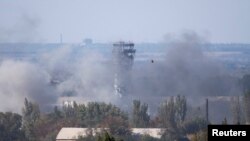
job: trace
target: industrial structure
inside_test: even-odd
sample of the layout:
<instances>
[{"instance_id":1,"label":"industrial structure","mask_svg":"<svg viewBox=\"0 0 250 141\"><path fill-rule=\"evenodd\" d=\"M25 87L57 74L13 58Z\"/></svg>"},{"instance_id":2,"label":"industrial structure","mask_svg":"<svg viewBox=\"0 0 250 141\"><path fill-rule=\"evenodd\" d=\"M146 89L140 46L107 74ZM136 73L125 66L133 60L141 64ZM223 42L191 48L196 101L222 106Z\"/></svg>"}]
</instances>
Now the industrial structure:
<instances>
[{"instance_id":1,"label":"industrial structure","mask_svg":"<svg viewBox=\"0 0 250 141\"><path fill-rule=\"evenodd\" d=\"M114 94L117 96L121 97L126 93L128 93L128 87L130 76L130 71L132 68L136 51L134 47L134 43L121 41L113 44L113 49L112 53L113 55L114 73Z\"/></svg>"}]
</instances>

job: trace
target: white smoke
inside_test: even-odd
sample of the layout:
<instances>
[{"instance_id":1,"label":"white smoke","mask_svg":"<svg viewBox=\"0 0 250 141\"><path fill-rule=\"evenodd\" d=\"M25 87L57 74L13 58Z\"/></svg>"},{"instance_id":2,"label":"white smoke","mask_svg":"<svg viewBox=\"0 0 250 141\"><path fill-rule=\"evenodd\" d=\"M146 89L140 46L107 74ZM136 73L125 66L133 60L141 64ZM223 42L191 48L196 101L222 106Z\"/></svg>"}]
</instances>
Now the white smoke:
<instances>
[{"instance_id":1,"label":"white smoke","mask_svg":"<svg viewBox=\"0 0 250 141\"><path fill-rule=\"evenodd\" d=\"M25 60L20 61L14 60L2 60L0 67L0 111L13 111L20 112L25 97L39 104L42 109L47 109L58 103L59 98L64 96L73 97L84 100L76 102L97 101L113 102L117 99L113 95L113 78L111 61L105 61L103 55L97 52L82 52L80 56L75 57L74 50L81 51L81 49L73 46L62 46L64 47L59 47L50 52L43 54L37 58L38 62L34 62Z\"/></svg>"},{"instance_id":2,"label":"white smoke","mask_svg":"<svg viewBox=\"0 0 250 141\"><path fill-rule=\"evenodd\" d=\"M9 60L4 60L0 65L0 111L11 111L20 112L22 105L23 107L24 99L25 97L38 103L43 105L42 106L49 104L52 104L55 100L57 96L49 84L50 78L50 76L44 70L40 69L40 67L34 64L28 62Z\"/></svg>"},{"instance_id":3,"label":"white smoke","mask_svg":"<svg viewBox=\"0 0 250 141\"><path fill-rule=\"evenodd\" d=\"M72 92L74 96L78 97L82 97L86 101L103 101L110 102L114 100L113 95L112 97L113 85L112 64L110 64L110 61L103 61L105 60L102 54L101 54L97 52L84 52L81 57L75 59L73 63L74 64L69 65L70 67L71 65L70 70L65 70L70 74L69 77L57 86L59 92L62 93Z\"/></svg>"}]
</instances>

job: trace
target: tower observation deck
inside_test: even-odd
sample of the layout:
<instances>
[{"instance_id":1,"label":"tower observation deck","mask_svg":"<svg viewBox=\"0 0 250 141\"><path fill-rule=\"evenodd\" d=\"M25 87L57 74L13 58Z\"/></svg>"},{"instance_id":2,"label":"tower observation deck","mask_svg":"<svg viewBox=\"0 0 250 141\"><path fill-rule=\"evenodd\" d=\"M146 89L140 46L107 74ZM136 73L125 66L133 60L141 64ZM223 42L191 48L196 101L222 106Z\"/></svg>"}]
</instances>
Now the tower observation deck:
<instances>
[{"instance_id":1,"label":"tower observation deck","mask_svg":"<svg viewBox=\"0 0 250 141\"><path fill-rule=\"evenodd\" d=\"M120 97L121 97L126 93L128 93L128 86L130 75L130 71L132 68L134 60L136 49L134 49L134 43L130 42L125 42L121 41L113 44L113 48L112 52L113 56L114 72L114 94Z\"/></svg>"}]
</instances>

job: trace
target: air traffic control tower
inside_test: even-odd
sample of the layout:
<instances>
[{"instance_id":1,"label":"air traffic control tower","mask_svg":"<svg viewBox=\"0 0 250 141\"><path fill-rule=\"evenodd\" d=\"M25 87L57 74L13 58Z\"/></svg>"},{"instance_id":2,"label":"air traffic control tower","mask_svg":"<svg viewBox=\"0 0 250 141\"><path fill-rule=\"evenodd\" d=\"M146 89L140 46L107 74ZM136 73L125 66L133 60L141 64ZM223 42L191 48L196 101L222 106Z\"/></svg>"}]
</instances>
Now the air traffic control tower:
<instances>
[{"instance_id":1,"label":"air traffic control tower","mask_svg":"<svg viewBox=\"0 0 250 141\"><path fill-rule=\"evenodd\" d=\"M114 94L117 96L121 97L127 93L128 93L129 89L128 87L129 87L130 72L132 68L134 61L135 54L136 50L134 48L134 43L121 41L113 44L113 48L112 52L113 56L114 72Z\"/></svg>"}]
</instances>

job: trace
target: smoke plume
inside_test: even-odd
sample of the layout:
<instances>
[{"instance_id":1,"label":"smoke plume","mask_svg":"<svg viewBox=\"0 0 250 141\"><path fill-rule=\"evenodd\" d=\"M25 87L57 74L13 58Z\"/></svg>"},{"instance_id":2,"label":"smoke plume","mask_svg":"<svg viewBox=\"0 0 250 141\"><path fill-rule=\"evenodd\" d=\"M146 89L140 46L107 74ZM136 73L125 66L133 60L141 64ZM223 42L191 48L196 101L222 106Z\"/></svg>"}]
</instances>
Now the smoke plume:
<instances>
[{"instance_id":1,"label":"smoke plume","mask_svg":"<svg viewBox=\"0 0 250 141\"><path fill-rule=\"evenodd\" d=\"M50 77L47 72L46 72L36 65L28 62L9 60L4 60L0 65L0 106L0 111L11 111L20 112L22 105L23 107L24 98L26 97L29 99L38 103L43 107L45 107L49 105L54 103L57 97L57 96L52 87L49 85Z\"/></svg>"},{"instance_id":2,"label":"smoke plume","mask_svg":"<svg viewBox=\"0 0 250 141\"><path fill-rule=\"evenodd\" d=\"M229 74L224 68L223 65L208 57L204 53L201 48L202 44L206 43L206 41L194 33L186 33L166 44L165 58L161 60L146 61L141 64L135 63L132 70L129 72L130 76L128 80L129 90L120 98L114 95L113 80L114 82L114 71L112 61L106 58L102 53L95 51L87 50L81 47L71 46L64 46L56 48L49 52L37 56L36 61L21 60L2 60L0 64L0 111L15 111L20 112L25 97L38 103L42 108L46 109L55 105L61 104L62 97L75 100L80 103L90 101L101 101L117 103L121 105L130 105L131 100L138 99L158 107L159 102L167 96L184 95L188 97L209 96L235 95L240 93L236 83L236 79Z\"/></svg>"},{"instance_id":3,"label":"smoke plume","mask_svg":"<svg viewBox=\"0 0 250 141\"><path fill-rule=\"evenodd\" d=\"M139 68L135 68L132 79L134 90L133 95L160 96L173 96L177 95L194 96L214 96L233 95L238 94L238 90L236 86L236 82L234 78L224 69L223 65L210 58L205 55L201 48L202 45L206 43L206 41L194 33L185 33L179 37L181 38L174 39L170 42L166 44L167 48L166 51L166 55L164 59L160 61L155 60L153 63L150 61Z\"/></svg>"}]
</instances>

